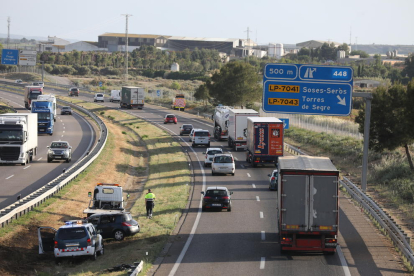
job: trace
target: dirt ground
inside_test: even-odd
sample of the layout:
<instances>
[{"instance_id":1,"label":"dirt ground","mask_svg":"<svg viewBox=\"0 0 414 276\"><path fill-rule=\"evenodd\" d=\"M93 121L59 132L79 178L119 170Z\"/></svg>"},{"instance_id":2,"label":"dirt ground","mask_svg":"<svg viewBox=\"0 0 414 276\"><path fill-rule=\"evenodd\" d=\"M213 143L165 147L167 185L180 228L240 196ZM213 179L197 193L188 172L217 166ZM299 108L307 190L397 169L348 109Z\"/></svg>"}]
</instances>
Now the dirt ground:
<instances>
[{"instance_id":1,"label":"dirt ground","mask_svg":"<svg viewBox=\"0 0 414 276\"><path fill-rule=\"evenodd\" d=\"M60 193L39 208L29 214L27 218L17 220L9 227L3 229L6 233L0 231L0 275L37 275L42 270L44 275L64 275L80 268L70 262L60 266L50 265L55 261L53 255L38 255L37 226L49 226L57 228L62 225L64 220L84 218L82 211L88 206L89 200L87 196L88 192L93 190L94 186L99 182L110 183L123 183L124 190L131 194L127 207L132 207L135 200L139 196L142 189L142 181L146 176L147 172L138 172L128 164L138 164L143 167L147 161L146 148L138 143L135 137L131 137L123 134L125 127L106 121L110 135L118 137L107 143L106 148L91 167L87 169L90 173L81 181L74 181ZM116 250L125 246L125 240L121 242L113 242L107 245L105 249ZM92 261L76 260L72 261L88 265ZM86 269L86 271L96 271L96 269Z\"/></svg>"}]
</instances>

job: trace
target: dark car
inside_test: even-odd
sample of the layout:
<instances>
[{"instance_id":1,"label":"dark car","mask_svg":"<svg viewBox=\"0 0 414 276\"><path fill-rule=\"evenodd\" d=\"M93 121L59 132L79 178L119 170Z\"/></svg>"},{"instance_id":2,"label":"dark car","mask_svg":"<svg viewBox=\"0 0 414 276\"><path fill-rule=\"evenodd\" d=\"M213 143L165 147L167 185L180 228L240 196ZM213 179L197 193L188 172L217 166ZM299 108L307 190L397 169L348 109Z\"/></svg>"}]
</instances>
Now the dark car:
<instances>
[{"instance_id":1,"label":"dark car","mask_svg":"<svg viewBox=\"0 0 414 276\"><path fill-rule=\"evenodd\" d=\"M183 124L180 128L180 136L181 136L185 134L189 134L188 135L190 134L192 129L193 129L193 125L191 124Z\"/></svg>"},{"instance_id":2,"label":"dark car","mask_svg":"<svg viewBox=\"0 0 414 276\"><path fill-rule=\"evenodd\" d=\"M175 115L173 114L167 114L164 119L164 124L171 123L177 124L177 119Z\"/></svg>"},{"instance_id":3,"label":"dark car","mask_svg":"<svg viewBox=\"0 0 414 276\"><path fill-rule=\"evenodd\" d=\"M132 236L140 231L140 227L137 221L134 220L129 212L121 212L117 213L107 213L93 214L86 219L95 226L99 230L103 238L113 238L118 241L123 240L125 236Z\"/></svg>"},{"instance_id":4,"label":"dark car","mask_svg":"<svg viewBox=\"0 0 414 276\"><path fill-rule=\"evenodd\" d=\"M204 196L202 202L202 210L205 211L208 209L227 209L228 212L231 212L232 205L231 202L231 196L234 192L229 192L227 188L225 187L208 187L205 192L201 192Z\"/></svg>"},{"instance_id":5,"label":"dark car","mask_svg":"<svg viewBox=\"0 0 414 276\"><path fill-rule=\"evenodd\" d=\"M73 87L69 89L69 96L79 96L79 89L77 87Z\"/></svg>"},{"instance_id":6,"label":"dark car","mask_svg":"<svg viewBox=\"0 0 414 276\"><path fill-rule=\"evenodd\" d=\"M63 115L67 114L72 115L72 110L70 106L63 106L61 109L61 115Z\"/></svg>"}]
</instances>

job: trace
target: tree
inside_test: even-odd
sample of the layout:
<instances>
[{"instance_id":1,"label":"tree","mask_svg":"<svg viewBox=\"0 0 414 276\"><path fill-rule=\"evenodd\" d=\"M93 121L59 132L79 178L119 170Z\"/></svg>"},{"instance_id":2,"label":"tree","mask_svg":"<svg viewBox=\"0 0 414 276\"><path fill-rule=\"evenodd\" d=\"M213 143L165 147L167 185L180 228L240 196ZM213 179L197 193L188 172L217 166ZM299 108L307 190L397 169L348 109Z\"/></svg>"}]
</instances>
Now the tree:
<instances>
[{"instance_id":1,"label":"tree","mask_svg":"<svg viewBox=\"0 0 414 276\"><path fill-rule=\"evenodd\" d=\"M406 58L404 63L405 67L403 70L403 76L407 76L411 79L412 78L414 78L414 54L412 54L407 58Z\"/></svg>"},{"instance_id":2,"label":"tree","mask_svg":"<svg viewBox=\"0 0 414 276\"><path fill-rule=\"evenodd\" d=\"M177 90L181 89L181 85L177 82L174 81L171 85L171 89Z\"/></svg>"},{"instance_id":3,"label":"tree","mask_svg":"<svg viewBox=\"0 0 414 276\"><path fill-rule=\"evenodd\" d=\"M243 62L233 61L221 68L220 72L216 73L212 76L212 82L208 82L207 84L210 94L215 100L218 103L231 106L236 105L242 106L249 102L261 100L260 99L262 92L260 84L260 78L254 67L249 64Z\"/></svg>"},{"instance_id":4,"label":"tree","mask_svg":"<svg viewBox=\"0 0 414 276\"><path fill-rule=\"evenodd\" d=\"M400 84L397 84L389 88L385 87L378 87L373 94L371 116L369 144L369 148L377 152L381 152L387 149L392 150L402 146L405 148L406 154L410 167L414 172L414 167L408 146L414 142L414 123L412 119L414 115L412 108L414 104L414 82L411 82L407 88ZM359 125L359 131L363 134L364 128L365 106L363 106L355 120Z\"/></svg>"},{"instance_id":5,"label":"tree","mask_svg":"<svg viewBox=\"0 0 414 276\"><path fill-rule=\"evenodd\" d=\"M196 90L194 94L194 97L198 100L203 100L205 105L206 105L207 101L210 97L208 88L206 84L201 84Z\"/></svg>"},{"instance_id":6,"label":"tree","mask_svg":"<svg viewBox=\"0 0 414 276\"><path fill-rule=\"evenodd\" d=\"M353 50L355 51L351 51L350 55L358 55L362 58L368 58L369 56L369 54L364 51L360 50Z\"/></svg>"}]
</instances>

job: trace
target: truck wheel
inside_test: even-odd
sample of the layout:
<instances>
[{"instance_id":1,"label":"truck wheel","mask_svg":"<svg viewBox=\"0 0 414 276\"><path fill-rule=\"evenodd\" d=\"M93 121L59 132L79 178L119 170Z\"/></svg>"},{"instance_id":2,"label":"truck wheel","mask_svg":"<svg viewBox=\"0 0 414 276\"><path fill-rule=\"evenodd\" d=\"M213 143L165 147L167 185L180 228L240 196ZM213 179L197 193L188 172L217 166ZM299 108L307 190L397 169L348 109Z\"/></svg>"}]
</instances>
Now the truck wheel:
<instances>
[{"instance_id":1,"label":"truck wheel","mask_svg":"<svg viewBox=\"0 0 414 276\"><path fill-rule=\"evenodd\" d=\"M207 145L208 149L210 146L210 141Z\"/></svg>"},{"instance_id":2,"label":"truck wheel","mask_svg":"<svg viewBox=\"0 0 414 276\"><path fill-rule=\"evenodd\" d=\"M255 169L257 167L257 163L252 163L252 165Z\"/></svg>"},{"instance_id":3,"label":"truck wheel","mask_svg":"<svg viewBox=\"0 0 414 276\"><path fill-rule=\"evenodd\" d=\"M51 136L54 134L52 133L48 134Z\"/></svg>"}]
</instances>

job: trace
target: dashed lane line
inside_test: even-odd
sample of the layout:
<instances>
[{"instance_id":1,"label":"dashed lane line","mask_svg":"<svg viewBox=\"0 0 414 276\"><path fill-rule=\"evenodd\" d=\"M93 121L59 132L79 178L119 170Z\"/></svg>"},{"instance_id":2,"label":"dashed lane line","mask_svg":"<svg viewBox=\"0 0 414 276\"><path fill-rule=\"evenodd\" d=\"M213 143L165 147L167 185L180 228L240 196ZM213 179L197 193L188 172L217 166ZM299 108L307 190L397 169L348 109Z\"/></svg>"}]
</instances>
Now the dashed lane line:
<instances>
[{"instance_id":1,"label":"dashed lane line","mask_svg":"<svg viewBox=\"0 0 414 276\"><path fill-rule=\"evenodd\" d=\"M12 175L8 177L5 179L7 180L13 177L15 175Z\"/></svg>"}]
</instances>

